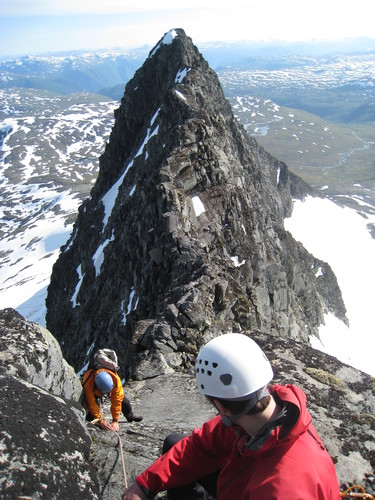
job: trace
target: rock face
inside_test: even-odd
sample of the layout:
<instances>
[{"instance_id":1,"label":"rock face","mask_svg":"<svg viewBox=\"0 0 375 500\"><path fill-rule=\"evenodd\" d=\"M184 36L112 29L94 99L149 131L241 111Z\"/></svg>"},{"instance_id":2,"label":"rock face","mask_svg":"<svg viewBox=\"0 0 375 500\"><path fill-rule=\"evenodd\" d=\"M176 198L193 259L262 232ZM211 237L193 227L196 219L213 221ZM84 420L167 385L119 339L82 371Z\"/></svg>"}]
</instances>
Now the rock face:
<instances>
[{"instance_id":1,"label":"rock face","mask_svg":"<svg viewBox=\"0 0 375 500\"><path fill-rule=\"evenodd\" d=\"M0 438L1 459L0 464L0 497L5 499L22 498L41 498L45 499L74 498L99 498L99 485L89 459L91 439L85 427L83 408L76 402L81 392L81 384L72 367L63 359L59 345L49 332L35 324L27 322L13 309L0 310L0 397L1 401Z\"/></svg>"},{"instance_id":2,"label":"rock face","mask_svg":"<svg viewBox=\"0 0 375 500\"><path fill-rule=\"evenodd\" d=\"M312 190L255 142L237 122L223 94L218 78L182 30L173 30L164 36L126 87L108 145L100 160L100 172L90 198L82 205L72 234L54 267L47 296L47 327L59 341L66 359L78 370L87 362L89 350L101 346L113 347L119 354L121 366L127 375L140 379L189 367L202 343L219 333L257 329L268 334L307 341L309 335L317 333L325 312L330 311L345 321L345 309L336 280L329 266L312 256L284 230L283 219L291 213L292 197L302 197Z\"/></svg>"},{"instance_id":3,"label":"rock face","mask_svg":"<svg viewBox=\"0 0 375 500\"><path fill-rule=\"evenodd\" d=\"M291 211L292 197L303 197L311 189L249 137L235 119L215 75L182 30L167 33L126 88L110 140L101 159L100 175L89 199L82 206L71 237L54 267L47 299L47 326L52 333L24 319L11 309L0 311L0 396L2 404L0 423L0 498L120 498L124 487L118 441L115 435L84 424L82 407L77 403L82 388L72 366L81 370L93 349L104 346L117 350L123 374L134 379L124 387L136 411L145 416L141 424L129 424L121 417L119 434L123 445L128 484L159 455L164 436L174 430L188 433L213 415L213 410L197 392L190 367L201 344L213 336L230 331L242 331L253 337L266 352L274 368L275 382L297 384L305 390L313 420L335 463L340 483L361 483L369 493L375 494L375 386L372 378L308 346L308 336L316 333L324 312L331 311L345 321L345 310L334 275L328 265L314 258L284 230L283 220Z\"/></svg>"},{"instance_id":4,"label":"rock face","mask_svg":"<svg viewBox=\"0 0 375 500\"><path fill-rule=\"evenodd\" d=\"M252 337L266 353L274 369L276 383L297 385L305 391L307 396L307 406L312 416L314 424L335 464L339 483L343 491L348 484L361 484L369 494L375 495L375 390L374 379L367 375L338 361L334 358L319 352L299 341L266 335L259 332L252 332ZM160 455L165 436L174 431L188 434L206 420L214 416L214 410L197 391L192 373L174 373L125 385L125 391L145 419L139 424L128 424L124 418L120 418L120 433L122 438L126 468L129 483ZM97 465L103 500L120 497L123 486L123 481L116 437L94 429L95 437L92 447L92 457Z\"/></svg>"},{"instance_id":5,"label":"rock face","mask_svg":"<svg viewBox=\"0 0 375 500\"><path fill-rule=\"evenodd\" d=\"M83 409L75 400L62 397L56 384L51 388L50 367L62 367L60 374L53 370L63 392L80 383L64 360L51 334L37 325L26 321L13 310L0 310L0 395L2 404L0 422L0 497L5 499L24 498L60 499L77 498L110 500L121 497L124 487L124 481L118 437L114 434L83 423ZM316 426L335 464L340 485L361 484L369 494L375 495L375 390L374 379L296 340L270 336L254 331L251 335L263 349L271 361L277 383L292 383L303 388L307 395L307 405ZM144 416L142 423L127 423L124 417L120 418L120 435L128 484L160 455L164 437L172 431L188 433L214 415L214 409L197 391L193 374L189 372L175 372L126 384L124 389L135 410ZM154 371L158 369L159 359L150 362L150 369L155 361ZM109 406L105 406L106 416L110 415Z\"/></svg>"},{"instance_id":6,"label":"rock face","mask_svg":"<svg viewBox=\"0 0 375 500\"><path fill-rule=\"evenodd\" d=\"M29 383L40 387L54 394L65 398L78 400L81 393L81 384L74 370L64 359L59 344L49 331L39 325L25 321L23 317L11 309L6 309L0 312L0 328L1 332L0 343L0 371Z\"/></svg>"}]
</instances>

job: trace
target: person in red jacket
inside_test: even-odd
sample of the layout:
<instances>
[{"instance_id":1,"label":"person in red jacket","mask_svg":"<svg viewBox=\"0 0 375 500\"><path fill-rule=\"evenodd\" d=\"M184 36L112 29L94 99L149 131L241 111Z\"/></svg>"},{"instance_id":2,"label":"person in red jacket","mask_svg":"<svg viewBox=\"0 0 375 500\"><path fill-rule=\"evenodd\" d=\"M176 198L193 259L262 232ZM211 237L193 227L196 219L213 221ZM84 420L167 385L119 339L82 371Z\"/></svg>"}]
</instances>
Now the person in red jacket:
<instances>
[{"instance_id":1,"label":"person in red jacket","mask_svg":"<svg viewBox=\"0 0 375 500\"><path fill-rule=\"evenodd\" d=\"M339 500L340 493L334 464L312 423L312 419L306 408L306 394L294 385L269 385L273 377L272 367L260 347L249 336L229 333L213 339L202 348L196 360L196 380L199 391L206 396L219 411L219 415L204 424L189 436L169 436L168 450L153 464L138 476L133 484L123 493L122 500L145 500L166 489L169 499L217 498L221 500Z\"/></svg>"}]
</instances>

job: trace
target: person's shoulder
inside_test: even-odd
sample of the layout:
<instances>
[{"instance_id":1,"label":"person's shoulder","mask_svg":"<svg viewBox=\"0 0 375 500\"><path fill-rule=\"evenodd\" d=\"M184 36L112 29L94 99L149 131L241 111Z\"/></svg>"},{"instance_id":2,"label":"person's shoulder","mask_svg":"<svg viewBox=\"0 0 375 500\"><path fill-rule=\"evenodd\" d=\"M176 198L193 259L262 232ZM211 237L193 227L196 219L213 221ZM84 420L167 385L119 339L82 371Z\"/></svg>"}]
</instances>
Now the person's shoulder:
<instances>
[{"instance_id":1,"label":"person's shoulder","mask_svg":"<svg viewBox=\"0 0 375 500\"><path fill-rule=\"evenodd\" d=\"M292 399L292 400L296 398L299 399L306 397L304 391L299 387L295 385L291 384L282 385L278 384L274 384L270 389L271 395L276 395L283 399L287 400Z\"/></svg>"},{"instance_id":2,"label":"person's shoulder","mask_svg":"<svg viewBox=\"0 0 375 500\"><path fill-rule=\"evenodd\" d=\"M94 378L94 373L96 370L92 368L89 368L83 375L81 381L82 379L82 384L84 385L92 378Z\"/></svg>"},{"instance_id":3,"label":"person's shoulder","mask_svg":"<svg viewBox=\"0 0 375 500\"><path fill-rule=\"evenodd\" d=\"M108 373L109 373L113 380L115 386L120 388L121 387L122 389L122 384L121 379L117 372L111 370L106 368L101 368L101 371L105 371Z\"/></svg>"},{"instance_id":4,"label":"person's shoulder","mask_svg":"<svg viewBox=\"0 0 375 500\"><path fill-rule=\"evenodd\" d=\"M224 424L220 415L217 415L212 418L206 421L202 424L201 429L203 433L214 433L218 432L222 435L227 434L225 433L232 434L233 432L233 428L225 425Z\"/></svg>"}]
</instances>

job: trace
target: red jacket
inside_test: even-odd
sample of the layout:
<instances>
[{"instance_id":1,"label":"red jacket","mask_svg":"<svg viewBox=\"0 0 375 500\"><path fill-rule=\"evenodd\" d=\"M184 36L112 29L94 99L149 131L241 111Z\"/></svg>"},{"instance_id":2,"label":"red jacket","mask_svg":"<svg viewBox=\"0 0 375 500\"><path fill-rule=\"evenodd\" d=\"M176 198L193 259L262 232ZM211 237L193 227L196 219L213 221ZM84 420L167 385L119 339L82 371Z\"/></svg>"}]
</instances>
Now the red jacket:
<instances>
[{"instance_id":1,"label":"red jacket","mask_svg":"<svg viewBox=\"0 0 375 500\"><path fill-rule=\"evenodd\" d=\"M234 427L225 427L219 415L206 423L199 429L194 430L192 434L180 441L138 477L137 482L156 494L161 491L189 483L220 469L217 486L217 499L222 500L339 500L340 493L334 464L312 424L312 419L306 408L306 395L302 390L292 385L284 386L275 385L271 392L278 403L287 402L292 404L297 421L284 437L282 427L276 427L258 451L250 451L244 447L249 437L243 433L238 437Z\"/></svg>"}]
</instances>

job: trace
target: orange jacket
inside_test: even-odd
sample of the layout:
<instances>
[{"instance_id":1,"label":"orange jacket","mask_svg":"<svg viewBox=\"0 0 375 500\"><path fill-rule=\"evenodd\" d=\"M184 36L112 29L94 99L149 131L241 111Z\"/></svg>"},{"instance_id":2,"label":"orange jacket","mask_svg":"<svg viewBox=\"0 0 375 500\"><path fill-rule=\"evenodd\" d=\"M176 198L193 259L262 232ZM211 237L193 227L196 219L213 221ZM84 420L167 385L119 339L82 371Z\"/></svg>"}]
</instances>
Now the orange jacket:
<instances>
[{"instance_id":1,"label":"orange jacket","mask_svg":"<svg viewBox=\"0 0 375 500\"><path fill-rule=\"evenodd\" d=\"M96 418L100 418L100 412L99 407L96 401L99 398L103 396L103 395L98 389L95 384L95 375L101 371L106 371L112 377L113 383L113 388L109 396L111 401L111 412L114 423L118 421L121 413L121 406L124 396L123 388L119 376L115 373L104 368L98 369L90 369L84 374L82 382L86 400L89 412Z\"/></svg>"}]
</instances>

